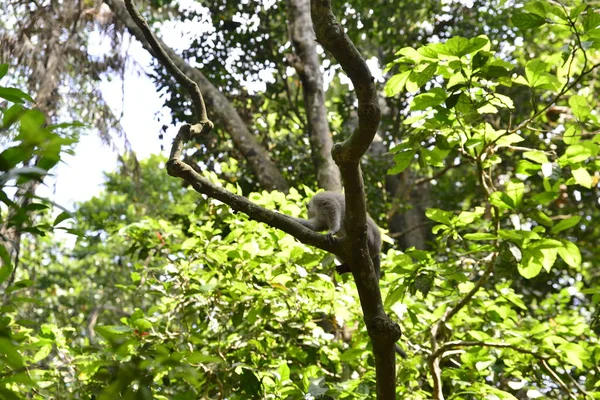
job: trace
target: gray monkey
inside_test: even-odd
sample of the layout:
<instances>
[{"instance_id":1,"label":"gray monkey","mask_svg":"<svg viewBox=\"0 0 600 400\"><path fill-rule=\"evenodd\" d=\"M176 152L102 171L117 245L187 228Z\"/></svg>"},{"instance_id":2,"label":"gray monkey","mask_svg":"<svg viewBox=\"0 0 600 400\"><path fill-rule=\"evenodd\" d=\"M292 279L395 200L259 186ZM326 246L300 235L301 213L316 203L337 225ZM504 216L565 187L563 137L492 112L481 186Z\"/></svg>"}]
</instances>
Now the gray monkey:
<instances>
[{"instance_id":1,"label":"gray monkey","mask_svg":"<svg viewBox=\"0 0 600 400\"><path fill-rule=\"evenodd\" d=\"M309 219L293 218L298 222L310 229L317 232L328 230L328 235L338 235L343 236L345 233L344 225L345 209L345 198L343 193L328 191L318 193L309 201L307 206ZM380 266L381 234L379 228L367 213L367 237L369 252L372 259L377 277L380 278ZM342 260L342 264L336 267L336 271L340 274L351 272L349 265ZM400 346L396 343L395 350L402 358L406 359L407 355Z\"/></svg>"},{"instance_id":2,"label":"gray monkey","mask_svg":"<svg viewBox=\"0 0 600 400\"><path fill-rule=\"evenodd\" d=\"M310 229L317 232L328 230L328 235L335 235L344 236L345 200L344 194L338 192L326 191L318 193L312 197L307 206L309 219L293 218L298 222ZM367 237L369 252L372 259L377 276L380 277L380 266L381 234L379 228L369 215L367 215ZM348 264L341 260L342 264L336 267L336 271L341 274L351 272Z\"/></svg>"}]
</instances>

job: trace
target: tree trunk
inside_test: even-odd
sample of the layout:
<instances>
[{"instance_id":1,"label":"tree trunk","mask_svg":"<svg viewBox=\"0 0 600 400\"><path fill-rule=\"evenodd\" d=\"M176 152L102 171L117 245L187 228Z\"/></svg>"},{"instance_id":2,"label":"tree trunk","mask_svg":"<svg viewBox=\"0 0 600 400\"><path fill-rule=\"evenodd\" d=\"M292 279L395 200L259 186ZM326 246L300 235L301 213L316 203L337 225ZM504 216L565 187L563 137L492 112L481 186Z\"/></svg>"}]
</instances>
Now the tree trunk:
<instances>
[{"instance_id":1,"label":"tree trunk","mask_svg":"<svg viewBox=\"0 0 600 400\"><path fill-rule=\"evenodd\" d=\"M225 96L198 70L192 67L172 49L165 44L162 40L158 39L160 44L178 68L198 85L203 95L210 118L221 124L230 135L235 146L244 156L261 186L267 190L277 190L287 193L288 185L276 164L271 159L267 151L250 132L238 113ZM130 34L140 42L146 50L153 54L152 50L139 29L129 15L122 0L104 0L109 5L117 19L126 27Z\"/></svg>"},{"instance_id":2,"label":"tree trunk","mask_svg":"<svg viewBox=\"0 0 600 400\"><path fill-rule=\"evenodd\" d=\"M340 191L342 187L340 173L331 156L331 149L333 144L332 135L329 128L323 85L323 80L316 48L316 38L310 14L310 0L287 0L290 37L296 53L287 57L288 61L294 68L299 76L302 83L304 104L307 118L312 157L317 171L317 178L318 186L327 190Z\"/></svg>"},{"instance_id":3,"label":"tree trunk","mask_svg":"<svg viewBox=\"0 0 600 400\"><path fill-rule=\"evenodd\" d=\"M431 234L431 225L425 215L426 208L430 206L430 187L427 183L415 187L410 184L415 178L409 168L402 173L397 175L388 175L386 178L386 189L395 202L403 204L408 202L412 208L402 213L395 211L388 217L388 226L391 236L395 238L397 242L402 249L406 249L412 247L423 250L426 249L426 244Z\"/></svg>"}]
</instances>

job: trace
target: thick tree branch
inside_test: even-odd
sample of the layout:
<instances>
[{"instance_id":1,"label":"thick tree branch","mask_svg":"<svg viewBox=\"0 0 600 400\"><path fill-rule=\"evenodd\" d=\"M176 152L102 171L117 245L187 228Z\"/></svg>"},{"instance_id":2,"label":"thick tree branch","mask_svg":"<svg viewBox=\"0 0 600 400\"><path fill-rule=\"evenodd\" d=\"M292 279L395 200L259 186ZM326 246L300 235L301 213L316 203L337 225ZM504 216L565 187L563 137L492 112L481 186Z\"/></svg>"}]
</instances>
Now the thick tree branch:
<instances>
[{"instance_id":1,"label":"thick tree branch","mask_svg":"<svg viewBox=\"0 0 600 400\"><path fill-rule=\"evenodd\" d=\"M359 121L357 130L345 141L340 145L334 146L333 156L335 161L351 161L358 162L370 145L376 133L381 117L381 111L379 107L375 81L363 57L350 39L345 33L343 28L337 21L331 10L331 0L311 0L311 6L312 16L318 42L334 56L353 83L357 96Z\"/></svg>"},{"instance_id":2,"label":"thick tree branch","mask_svg":"<svg viewBox=\"0 0 600 400\"><path fill-rule=\"evenodd\" d=\"M378 399L394 399L396 382L395 345L401 334L400 327L389 318L384 309L378 280L367 248L366 205L363 180L359 162L371 143L377 130L381 117L374 80L365 61L332 13L330 0L311 0L311 13L318 41L327 51L331 52L352 81L356 91L358 100L358 128L342 143L333 145L332 155L340 170L344 184L346 203L346 212L344 224L346 232L342 245L345 258L351 269L355 280L367 329L373 345L375 360Z\"/></svg>"},{"instance_id":3,"label":"thick tree branch","mask_svg":"<svg viewBox=\"0 0 600 400\"><path fill-rule=\"evenodd\" d=\"M341 254L341 248L339 239L315 232L305 227L287 215L266 209L253 203L243 196L236 195L204 178L190 166L181 160L181 156L185 142L191 138L190 125L184 125L180 129L174 140L167 168L169 175L181 178L191 185L198 192L220 201L230 206L233 210L243 212L252 219L279 229L293 236L301 242L321 249L337 255Z\"/></svg>"}]
</instances>

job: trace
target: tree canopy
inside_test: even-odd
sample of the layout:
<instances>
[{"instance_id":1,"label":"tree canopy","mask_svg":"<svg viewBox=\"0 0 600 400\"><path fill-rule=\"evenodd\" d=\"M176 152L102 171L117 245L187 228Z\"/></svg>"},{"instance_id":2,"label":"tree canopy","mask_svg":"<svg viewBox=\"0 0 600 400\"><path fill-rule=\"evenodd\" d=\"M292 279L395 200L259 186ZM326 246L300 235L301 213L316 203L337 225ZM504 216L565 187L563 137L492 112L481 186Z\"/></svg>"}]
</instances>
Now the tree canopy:
<instances>
[{"instance_id":1,"label":"tree canopy","mask_svg":"<svg viewBox=\"0 0 600 400\"><path fill-rule=\"evenodd\" d=\"M0 8L0 103L2 146L0 153L0 296L0 399L343 399L600 399L600 105L598 101L600 61L600 8L592 2L474 0L450 2L289 0L166 2L17 0ZM132 151L120 156L120 169L107 173L103 191L70 211L35 193L66 153L73 153L80 133L93 130L110 142L123 133L98 90L100 80L122 77L128 56L121 45L130 36L154 56L152 78L179 128L169 153L138 161ZM344 236L313 232L289 217L306 217L305 202L319 189L345 191ZM375 273L367 244L367 211L384 231L381 280ZM194 26L182 51L175 51L161 39L171 23ZM93 48L96 35L111 40L112 48L99 57ZM352 273L336 273L336 256L347 262Z\"/></svg>"}]
</instances>

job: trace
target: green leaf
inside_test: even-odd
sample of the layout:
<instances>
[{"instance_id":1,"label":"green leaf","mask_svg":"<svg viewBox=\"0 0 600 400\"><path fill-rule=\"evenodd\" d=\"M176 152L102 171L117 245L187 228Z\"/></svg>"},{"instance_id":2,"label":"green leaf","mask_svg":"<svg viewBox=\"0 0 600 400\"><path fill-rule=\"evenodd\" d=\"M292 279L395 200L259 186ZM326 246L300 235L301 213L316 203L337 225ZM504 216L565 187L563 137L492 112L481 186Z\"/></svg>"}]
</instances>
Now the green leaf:
<instances>
[{"instance_id":1,"label":"green leaf","mask_svg":"<svg viewBox=\"0 0 600 400\"><path fill-rule=\"evenodd\" d=\"M24 366L24 363L22 357L12 343L10 339L4 337L0 337L0 354L5 356L4 357L3 361L11 367L14 368L20 368Z\"/></svg>"},{"instance_id":2,"label":"green leaf","mask_svg":"<svg viewBox=\"0 0 600 400\"><path fill-rule=\"evenodd\" d=\"M524 141L523 137L517 134L513 133L508 135L503 136L496 142L498 146L507 146Z\"/></svg>"},{"instance_id":3,"label":"green leaf","mask_svg":"<svg viewBox=\"0 0 600 400\"><path fill-rule=\"evenodd\" d=\"M578 95L574 95L569 98L569 104L576 118L580 120L585 120L591 113L591 108L589 104L586 99L582 96Z\"/></svg>"},{"instance_id":4,"label":"green leaf","mask_svg":"<svg viewBox=\"0 0 600 400\"><path fill-rule=\"evenodd\" d=\"M0 285L7 280L13 271L13 267L10 256L4 244L0 243L0 258L2 261L2 265L0 268Z\"/></svg>"},{"instance_id":5,"label":"green leaf","mask_svg":"<svg viewBox=\"0 0 600 400\"><path fill-rule=\"evenodd\" d=\"M96 332L106 339L110 340L120 336L127 336L131 335L134 330L133 328L126 326L112 326L106 325L108 326L98 326L95 328Z\"/></svg>"},{"instance_id":6,"label":"green leaf","mask_svg":"<svg viewBox=\"0 0 600 400\"><path fill-rule=\"evenodd\" d=\"M66 211L64 211L57 216L54 221L53 224L54 227L66 220L74 217L70 212Z\"/></svg>"},{"instance_id":7,"label":"green leaf","mask_svg":"<svg viewBox=\"0 0 600 400\"><path fill-rule=\"evenodd\" d=\"M19 104L14 104L5 111L2 120L3 128L8 128L17 121L24 110L23 106Z\"/></svg>"},{"instance_id":8,"label":"green leaf","mask_svg":"<svg viewBox=\"0 0 600 400\"><path fill-rule=\"evenodd\" d=\"M532 29L543 25L546 23L546 19L538 15L520 11L516 11L511 20L516 27L522 30Z\"/></svg>"},{"instance_id":9,"label":"green leaf","mask_svg":"<svg viewBox=\"0 0 600 400\"><path fill-rule=\"evenodd\" d=\"M575 7L570 11L569 16L572 19L577 19L578 16L586 9L588 5L585 2ZM585 26L585 21L584 24Z\"/></svg>"},{"instance_id":10,"label":"green leaf","mask_svg":"<svg viewBox=\"0 0 600 400\"><path fill-rule=\"evenodd\" d=\"M576 183L586 188L591 189L593 181L592 177L591 176L585 167L581 167L576 169L572 170L572 174L574 178Z\"/></svg>"},{"instance_id":11,"label":"green leaf","mask_svg":"<svg viewBox=\"0 0 600 400\"><path fill-rule=\"evenodd\" d=\"M562 344L557 347L559 351L565 354L564 361L582 370L584 367L582 360L587 360L590 358L590 354L580 345L576 343L572 342L568 342Z\"/></svg>"},{"instance_id":12,"label":"green leaf","mask_svg":"<svg viewBox=\"0 0 600 400\"><path fill-rule=\"evenodd\" d=\"M551 233L555 234L562 231L569 229L577 225L581 219L581 216L575 215L577 216L572 216L566 219L564 219L559 222L551 229Z\"/></svg>"},{"instance_id":13,"label":"green leaf","mask_svg":"<svg viewBox=\"0 0 600 400\"><path fill-rule=\"evenodd\" d=\"M463 235L464 238L468 240L472 240L476 241L481 240L496 240L497 236L490 233L478 232L476 233L471 233Z\"/></svg>"},{"instance_id":14,"label":"green leaf","mask_svg":"<svg viewBox=\"0 0 600 400\"><path fill-rule=\"evenodd\" d=\"M398 74L391 77L386 84L384 89L386 97L392 97L396 95L401 92L404 88L409 77L412 71L413 70L408 70Z\"/></svg>"},{"instance_id":15,"label":"green leaf","mask_svg":"<svg viewBox=\"0 0 600 400\"><path fill-rule=\"evenodd\" d=\"M53 348L51 344L48 343L41 346L41 347L36 353L33 357L32 362L37 363L42 360L49 356Z\"/></svg>"},{"instance_id":16,"label":"green leaf","mask_svg":"<svg viewBox=\"0 0 600 400\"><path fill-rule=\"evenodd\" d=\"M391 307L399 301L405 293L405 289L402 285L398 285L395 289L389 292L388 293L385 299L385 300L384 304L386 308L390 308Z\"/></svg>"},{"instance_id":17,"label":"green leaf","mask_svg":"<svg viewBox=\"0 0 600 400\"><path fill-rule=\"evenodd\" d=\"M542 225L547 227L551 227L553 226L553 222L545 213L540 210L536 209L529 213L528 215L534 220L538 223Z\"/></svg>"},{"instance_id":18,"label":"green leaf","mask_svg":"<svg viewBox=\"0 0 600 400\"><path fill-rule=\"evenodd\" d=\"M437 63L430 63L424 70L420 72L413 70L410 77L409 81L415 83L418 88L422 87L432 79L437 69ZM409 90L412 92L413 90Z\"/></svg>"},{"instance_id":19,"label":"green leaf","mask_svg":"<svg viewBox=\"0 0 600 400\"><path fill-rule=\"evenodd\" d=\"M570 145L575 144L579 142L581 138L581 131L578 131L578 127L574 125L569 125L566 129L563 135L563 140L565 144Z\"/></svg>"},{"instance_id":20,"label":"green leaf","mask_svg":"<svg viewBox=\"0 0 600 400\"><path fill-rule=\"evenodd\" d=\"M542 268L549 272L555 261L558 251L557 247L545 247L547 246L551 246L551 243L556 241L546 243L542 240L527 248L523 249L523 258L518 265L519 272L525 279L530 279L536 276L541 272Z\"/></svg>"},{"instance_id":21,"label":"green leaf","mask_svg":"<svg viewBox=\"0 0 600 400\"><path fill-rule=\"evenodd\" d=\"M600 15L596 12L592 12L592 10L590 10L586 15L583 20L583 23L584 31L587 32L599 26L600 24ZM584 10L586 5L586 4L585 3L580 5Z\"/></svg>"},{"instance_id":22,"label":"green leaf","mask_svg":"<svg viewBox=\"0 0 600 400\"><path fill-rule=\"evenodd\" d=\"M540 164L548 163L549 162L547 157L545 153L541 151L533 150L535 151L530 151L523 153L523 157L532 161L536 162Z\"/></svg>"},{"instance_id":23,"label":"green leaf","mask_svg":"<svg viewBox=\"0 0 600 400\"><path fill-rule=\"evenodd\" d=\"M445 105L447 109L451 109L454 108L458 101L462 93L459 92L448 97L445 101Z\"/></svg>"},{"instance_id":24,"label":"green leaf","mask_svg":"<svg viewBox=\"0 0 600 400\"><path fill-rule=\"evenodd\" d=\"M22 91L18 89L14 88L0 87L0 97L12 102L20 104L24 102L24 101L28 101L33 103L35 101L29 95Z\"/></svg>"},{"instance_id":25,"label":"green leaf","mask_svg":"<svg viewBox=\"0 0 600 400\"><path fill-rule=\"evenodd\" d=\"M149 320L142 318L140 318L133 321L133 325L140 331L143 332L147 332L151 330L153 326L151 322Z\"/></svg>"},{"instance_id":26,"label":"green leaf","mask_svg":"<svg viewBox=\"0 0 600 400\"><path fill-rule=\"evenodd\" d=\"M406 169L410 165L414 158L416 151L411 149L406 149L402 151L395 154L393 158L396 164L396 165L387 171L388 175L394 175L398 174Z\"/></svg>"},{"instance_id":27,"label":"green leaf","mask_svg":"<svg viewBox=\"0 0 600 400\"><path fill-rule=\"evenodd\" d=\"M593 143L587 142L584 143L582 142L571 145L567 148L565 152L559 159L559 163L563 166L569 164L576 164L585 161L589 158L594 157L598 152L597 146Z\"/></svg>"},{"instance_id":28,"label":"green leaf","mask_svg":"<svg viewBox=\"0 0 600 400\"><path fill-rule=\"evenodd\" d=\"M0 64L0 79L4 77L7 74L9 66L5 63L6 64Z\"/></svg>"},{"instance_id":29,"label":"green leaf","mask_svg":"<svg viewBox=\"0 0 600 400\"><path fill-rule=\"evenodd\" d=\"M580 251L577 245L570 241L564 240L566 241L562 241L563 246L558 248L558 255L564 260L566 264L574 268L580 267L582 259Z\"/></svg>"},{"instance_id":30,"label":"green leaf","mask_svg":"<svg viewBox=\"0 0 600 400\"><path fill-rule=\"evenodd\" d=\"M452 212L434 208L431 208L426 210L426 214L427 218L445 225L452 225L451 218L454 216Z\"/></svg>"},{"instance_id":31,"label":"green leaf","mask_svg":"<svg viewBox=\"0 0 600 400\"><path fill-rule=\"evenodd\" d=\"M210 355L199 352L192 352L185 356L185 358L189 363L194 364L220 363L224 362L223 361L222 357Z\"/></svg>"},{"instance_id":32,"label":"green leaf","mask_svg":"<svg viewBox=\"0 0 600 400\"><path fill-rule=\"evenodd\" d=\"M525 187L523 182L521 182L510 180L506 187L506 192L507 196L511 199L513 207L517 209L521 205Z\"/></svg>"},{"instance_id":33,"label":"green leaf","mask_svg":"<svg viewBox=\"0 0 600 400\"><path fill-rule=\"evenodd\" d=\"M431 91L418 95L414 98L409 108L414 111L424 110L430 107L434 107L439 105L443 103L446 99L446 94L444 90L440 88L433 88Z\"/></svg>"},{"instance_id":34,"label":"green leaf","mask_svg":"<svg viewBox=\"0 0 600 400\"><path fill-rule=\"evenodd\" d=\"M470 39L467 39L463 37L455 36L448 40L442 44L435 44L431 46L438 54L460 57L474 53L483 48L490 42L486 37L478 37Z\"/></svg>"},{"instance_id":35,"label":"green leaf","mask_svg":"<svg viewBox=\"0 0 600 400\"><path fill-rule=\"evenodd\" d=\"M489 197L489 202L494 206L499 208L500 209L514 209L514 206L512 201L506 193L496 191L498 192L493 192Z\"/></svg>"},{"instance_id":36,"label":"green leaf","mask_svg":"<svg viewBox=\"0 0 600 400\"><path fill-rule=\"evenodd\" d=\"M541 238L538 233L532 231L518 230L511 230L499 229L498 234L501 238L509 240L516 242L520 242L526 240L536 240Z\"/></svg>"}]
</instances>

